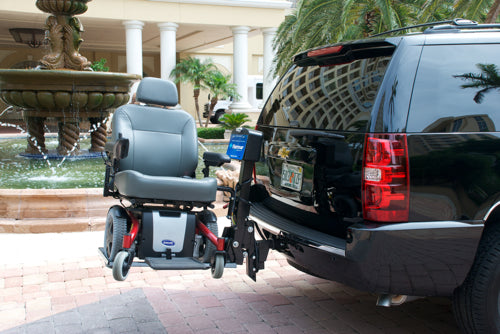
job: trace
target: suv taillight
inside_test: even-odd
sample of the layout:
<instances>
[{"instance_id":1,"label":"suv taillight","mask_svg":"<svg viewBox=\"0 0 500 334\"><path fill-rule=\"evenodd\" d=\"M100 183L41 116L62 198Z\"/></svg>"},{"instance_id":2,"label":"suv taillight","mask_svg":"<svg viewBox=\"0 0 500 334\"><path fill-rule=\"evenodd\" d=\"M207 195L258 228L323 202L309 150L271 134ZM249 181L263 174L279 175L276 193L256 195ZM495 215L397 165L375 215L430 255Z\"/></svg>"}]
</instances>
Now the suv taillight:
<instances>
[{"instance_id":1,"label":"suv taillight","mask_svg":"<svg viewBox=\"0 0 500 334\"><path fill-rule=\"evenodd\" d=\"M364 219L379 222L403 222L408 220L409 210L409 176L407 142L407 138L405 134L366 134L365 143L363 165L362 193L363 201L363 213Z\"/></svg>"}]
</instances>

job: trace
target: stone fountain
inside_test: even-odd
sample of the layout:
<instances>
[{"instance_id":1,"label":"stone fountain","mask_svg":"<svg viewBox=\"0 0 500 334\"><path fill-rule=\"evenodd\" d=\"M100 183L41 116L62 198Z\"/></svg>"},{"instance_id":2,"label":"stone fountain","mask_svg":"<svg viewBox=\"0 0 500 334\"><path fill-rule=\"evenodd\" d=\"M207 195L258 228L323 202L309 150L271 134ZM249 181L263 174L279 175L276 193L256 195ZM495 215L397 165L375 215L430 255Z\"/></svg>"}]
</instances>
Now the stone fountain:
<instances>
[{"instance_id":1,"label":"stone fountain","mask_svg":"<svg viewBox=\"0 0 500 334\"><path fill-rule=\"evenodd\" d=\"M79 138L80 134L80 123L84 120L89 120L91 133L90 152L103 152L106 141L106 124L110 110L129 102L129 91L133 82L140 79L139 75L103 72L93 72L90 67L91 63L78 52L83 41L81 34L83 27L79 19L73 16L87 12L87 3L92 0L36 0L36 6L42 11L51 14L46 21L46 37L49 42L49 52L40 60L43 68L35 70L20 70L14 69L0 70L0 96L3 101L10 105L22 108L28 134L28 144L25 152L27 156L36 155L47 155L48 151L45 146L45 128L44 123L47 118L55 118L58 123L58 144L56 156L78 156L80 152Z\"/></svg>"}]
</instances>

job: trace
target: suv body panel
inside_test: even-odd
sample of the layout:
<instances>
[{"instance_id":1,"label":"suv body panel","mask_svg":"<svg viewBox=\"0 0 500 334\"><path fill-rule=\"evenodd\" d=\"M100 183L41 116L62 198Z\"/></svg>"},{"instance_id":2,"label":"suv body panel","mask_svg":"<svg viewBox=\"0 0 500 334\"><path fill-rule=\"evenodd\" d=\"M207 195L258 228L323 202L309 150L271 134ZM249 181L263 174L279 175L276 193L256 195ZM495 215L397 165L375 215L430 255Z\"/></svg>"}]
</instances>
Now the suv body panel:
<instances>
[{"instance_id":1,"label":"suv body panel","mask_svg":"<svg viewBox=\"0 0 500 334\"><path fill-rule=\"evenodd\" d=\"M349 58L349 64L308 70L293 66L280 80L263 109L258 125L264 136L264 162L257 166L258 179L270 189L271 197L262 201L252 211L252 216L263 229L283 244L281 249L291 264L303 271L371 292L416 295L450 295L464 280L472 264L486 218L500 201L500 132L500 112L486 119L484 113L437 121L417 110L415 87L425 62L445 63L457 55L443 52L430 58L426 57L426 48L440 48L444 45L454 45L489 44L500 49L498 34L478 32L423 34L369 41L367 45L395 46L392 57L385 66L385 73L370 71L369 48L358 63ZM361 206L361 178L365 133L407 133L410 188L409 221L398 224L373 223L363 220ZM328 122L317 115L328 112L316 106L321 96L305 96L315 89L314 79L320 71L335 73L320 79L324 91L329 77L339 85L330 84L333 92L344 83L347 87L341 97L374 83L376 95L364 101L370 113L362 115L363 111L348 115L358 105L344 108L350 123ZM303 168L300 190L290 188L290 184L282 181L282 170L289 168L285 163ZM366 41L338 44L361 49ZM486 92L484 99L493 99L500 106L500 99L493 95L499 92ZM308 65L307 52L295 59ZM354 72L343 77L342 68ZM308 107L317 108L304 117ZM343 58L334 56L335 62L341 64ZM444 110L443 114L454 114L454 110ZM463 80L456 78L458 85L465 84ZM462 90L472 98L474 93ZM418 122L427 125L415 127ZM364 92L372 95L373 89ZM360 126L352 126L357 121Z\"/></svg>"},{"instance_id":2,"label":"suv body panel","mask_svg":"<svg viewBox=\"0 0 500 334\"><path fill-rule=\"evenodd\" d=\"M432 222L378 226L358 224L350 228L347 240L311 230L299 229L294 222L284 219L262 204L257 204L252 210L252 217L261 228L268 233L279 235L278 241L284 244L282 251L289 263L300 270L310 274L345 284L360 290L383 294L395 294L421 296L450 296L455 288L462 283L468 272L475 255L474 251L482 232L482 226L450 221L442 222Z\"/></svg>"}]
</instances>

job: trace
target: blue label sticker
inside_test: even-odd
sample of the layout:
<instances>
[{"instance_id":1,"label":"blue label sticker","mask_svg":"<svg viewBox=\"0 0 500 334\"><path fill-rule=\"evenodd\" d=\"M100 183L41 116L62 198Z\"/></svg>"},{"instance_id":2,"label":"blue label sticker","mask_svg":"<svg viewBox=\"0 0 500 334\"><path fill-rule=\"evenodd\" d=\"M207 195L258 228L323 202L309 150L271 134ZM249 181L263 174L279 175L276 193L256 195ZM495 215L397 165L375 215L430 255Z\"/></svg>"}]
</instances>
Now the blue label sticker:
<instances>
[{"instance_id":1,"label":"blue label sticker","mask_svg":"<svg viewBox=\"0 0 500 334\"><path fill-rule=\"evenodd\" d=\"M232 134L231 137L226 154L232 159L238 160L242 160L244 155L245 150L247 141L248 139L248 135L234 134Z\"/></svg>"},{"instance_id":2,"label":"blue label sticker","mask_svg":"<svg viewBox=\"0 0 500 334\"><path fill-rule=\"evenodd\" d=\"M171 240L162 240L162 242L161 243L166 246L174 246L175 244L175 242Z\"/></svg>"}]
</instances>

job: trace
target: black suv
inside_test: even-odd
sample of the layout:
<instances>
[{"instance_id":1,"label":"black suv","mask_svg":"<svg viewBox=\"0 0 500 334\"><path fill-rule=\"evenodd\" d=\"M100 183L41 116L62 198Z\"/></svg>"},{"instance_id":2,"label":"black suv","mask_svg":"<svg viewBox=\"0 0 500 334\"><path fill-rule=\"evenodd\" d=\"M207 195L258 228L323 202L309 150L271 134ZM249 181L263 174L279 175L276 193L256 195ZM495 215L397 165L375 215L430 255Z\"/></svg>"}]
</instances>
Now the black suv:
<instances>
[{"instance_id":1,"label":"black suv","mask_svg":"<svg viewBox=\"0 0 500 334\"><path fill-rule=\"evenodd\" d=\"M500 133L496 127L500 127L500 25L481 25L465 20L456 20L448 24L431 27L421 33L385 38L380 37L337 44L307 51L294 57L294 64L280 80L264 107L257 128L264 133L263 160L256 165L257 185L253 185L251 217L261 229L263 238L274 240L274 247L284 253L291 265L304 272L378 294L378 304L386 306L404 301L407 296L452 296L455 316L460 327L466 333L500 333Z\"/></svg>"}]
</instances>

